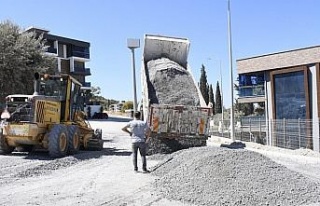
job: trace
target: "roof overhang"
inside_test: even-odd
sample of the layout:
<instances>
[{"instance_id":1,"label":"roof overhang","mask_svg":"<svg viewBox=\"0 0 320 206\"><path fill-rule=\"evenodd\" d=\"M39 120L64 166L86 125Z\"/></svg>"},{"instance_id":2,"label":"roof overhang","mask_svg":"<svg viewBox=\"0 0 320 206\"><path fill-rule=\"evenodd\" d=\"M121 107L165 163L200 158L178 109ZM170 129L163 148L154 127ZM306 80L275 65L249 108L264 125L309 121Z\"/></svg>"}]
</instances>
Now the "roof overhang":
<instances>
[{"instance_id":1,"label":"roof overhang","mask_svg":"<svg viewBox=\"0 0 320 206\"><path fill-rule=\"evenodd\" d=\"M297 66L314 64L320 62L320 46L314 46L310 47L281 52L269 54L248 58L242 59L237 60L237 70L238 74L250 73L254 72L258 72L276 69L283 68L293 67Z\"/></svg>"}]
</instances>

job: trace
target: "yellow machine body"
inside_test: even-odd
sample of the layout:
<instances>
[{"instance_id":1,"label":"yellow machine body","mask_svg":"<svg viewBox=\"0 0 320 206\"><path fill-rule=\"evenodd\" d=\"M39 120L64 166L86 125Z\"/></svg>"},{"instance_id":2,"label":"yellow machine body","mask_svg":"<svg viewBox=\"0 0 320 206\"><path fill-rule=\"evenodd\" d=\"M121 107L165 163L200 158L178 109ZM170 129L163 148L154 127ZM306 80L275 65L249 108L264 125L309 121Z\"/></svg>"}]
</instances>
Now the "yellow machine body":
<instances>
[{"instance_id":1,"label":"yellow machine body","mask_svg":"<svg viewBox=\"0 0 320 206\"><path fill-rule=\"evenodd\" d=\"M44 75L35 80L41 85L35 83L35 90L39 90L32 95L10 95L6 97L7 107L4 113L7 112L9 118L1 124L0 153L5 154L11 153L15 148L20 147L30 150L36 148L48 149L51 156L55 157L59 157L75 153L81 148L90 149L101 150L103 145L102 136L102 130L94 131L85 119L85 114L83 111L83 100L81 94L81 84L70 75Z\"/></svg>"}]
</instances>

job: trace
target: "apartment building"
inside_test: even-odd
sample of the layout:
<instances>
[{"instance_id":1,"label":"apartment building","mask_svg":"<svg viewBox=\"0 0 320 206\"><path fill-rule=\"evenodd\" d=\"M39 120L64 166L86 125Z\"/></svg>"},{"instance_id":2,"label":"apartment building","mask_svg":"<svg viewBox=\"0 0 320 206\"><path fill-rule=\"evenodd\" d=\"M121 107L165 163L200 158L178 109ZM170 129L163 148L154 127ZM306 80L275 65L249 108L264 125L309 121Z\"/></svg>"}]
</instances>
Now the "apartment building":
<instances>
[{"instance_id":1,"label":"apartment building","mask_svg":"<svg viewBox=\"0 0 320 206\"><path fill-rule=\"evenodd\" d=\"M50 55L55 57L57 61L56 73L70 74L80 82L82 83L84 89L91 90L91 82L86 82L86 77L91 75L90 68L86 68L86 64L90 59L90 43L83 41L65 37L52 34L47 30L40 28L32 27L26 28L26 32L34 32L39 35L43 34L44 40L45 38L47 43L48 48L46 52L47 55Z\"/></svg>"}]
</instances>

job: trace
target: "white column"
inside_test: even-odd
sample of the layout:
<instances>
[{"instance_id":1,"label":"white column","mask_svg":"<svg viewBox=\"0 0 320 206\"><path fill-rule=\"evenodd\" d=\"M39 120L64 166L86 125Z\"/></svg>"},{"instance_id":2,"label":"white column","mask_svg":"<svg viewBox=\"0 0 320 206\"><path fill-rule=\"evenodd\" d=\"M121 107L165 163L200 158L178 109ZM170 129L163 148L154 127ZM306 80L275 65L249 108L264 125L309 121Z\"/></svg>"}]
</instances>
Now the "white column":
<instances>
[{"instance_id":1,"label":"white column","mask_svg":"<svg viewBox=\"0 0 320 206\"><path fill-rule=\"evenodd\" d=\"M69 58L70 62L70 72L74 72L74 60L75 62L74 57L71 57Z\"/></svg>"},{"instance_id":2,"label":"white column","mask_svg":"<svg viewBox=\"0 0 320 206\"><path fill-rule=\"evenodd\" d=\"M273 136L272 130L272 126L271 122L273 119L273 112L272 101L274 101L272 94L273 91L271 91L271 80L269 78L269 73L268 73L264 76L266 76L266 96L266 100L267 104L265 106L267 109L266 115L267 117L268 130L268 144L269 146L273 146L272 143L273 143L272 140L273 139L272 134Z\"/></svg>"},{"instance_id":3,"label":"white column","mask_svg":"<svg viewBox=\"0 0 320 206\"><path fill-rule=\"evenodd\" d=\"M67 46L65 45L63 45L63 58L66 58L67 56Z\"/></svg>"},{"instance_id":4,"label":"white column","mask_svg":"<svg viewBox=\"0 0 320 206\"><path fill-rule=\"evenodd\" d=\"M61 61L60 57L57 58L58 64L58 72L61 73Z\"/></svg>"},{"instance_id":5,"label":"white column","mask_svg":"<svg viewBox=\"0 0 320 206\"><path fill-rule=\"evenodd\" d=\"M320 151L319 140L319 125L318 108L317 99L318 101L317 83L317 79L316 77L317 73L316 68L317 67L313 66L308 69L310 69L311 85L311 89L310 94L312 98L311 99L311 107L312 115L311 113L312 119L312 130L313 146L313 150L318 152Z\"/></svg>"}]
</instances>

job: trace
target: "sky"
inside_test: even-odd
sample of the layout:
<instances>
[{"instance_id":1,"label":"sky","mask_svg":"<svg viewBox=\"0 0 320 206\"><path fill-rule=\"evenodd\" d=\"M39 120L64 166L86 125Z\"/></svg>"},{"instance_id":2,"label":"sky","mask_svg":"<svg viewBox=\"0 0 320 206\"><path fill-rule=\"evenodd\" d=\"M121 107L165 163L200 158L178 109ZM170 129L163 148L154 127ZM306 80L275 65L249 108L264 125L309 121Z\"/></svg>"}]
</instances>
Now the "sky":
<instances>
[{"instance_id":1,"label":"sky","mask_svg":"<svg viewBox=\"0 0 320 206\"><path fill-rule=\"evenodd\" d=\"M197 1L187 0L94 0L87 1L73 0L57 0L51 1L29 0L0 0L0 21L10 20L24 29L30 26L45 28L52 34L90 42L90 61L86 65L91 71L91 76L86 79L92 86L101 88L101 95L107 99L124 100L133 100L132 59L131 52L127 47L127 38L141 39L141 47L135 50L136 79L137 83L137 99L141 100L141 90L140 71L144 42L144 34L151 34L187 38L190 42L190 49L188 59L189 66L196 81L200 81L200 68L203 63L206 68L208 83L213 85L214 94L218 80L222 89L224 106L228 108L231 104L231 70L233 74L233 82L236 83L237 75L236 60L249 57L312 46L320 45L320 0L231 0L231 10L232 62L229 57L228 32L228 0L201 0Z\"/></svg>"}]
</instances>

